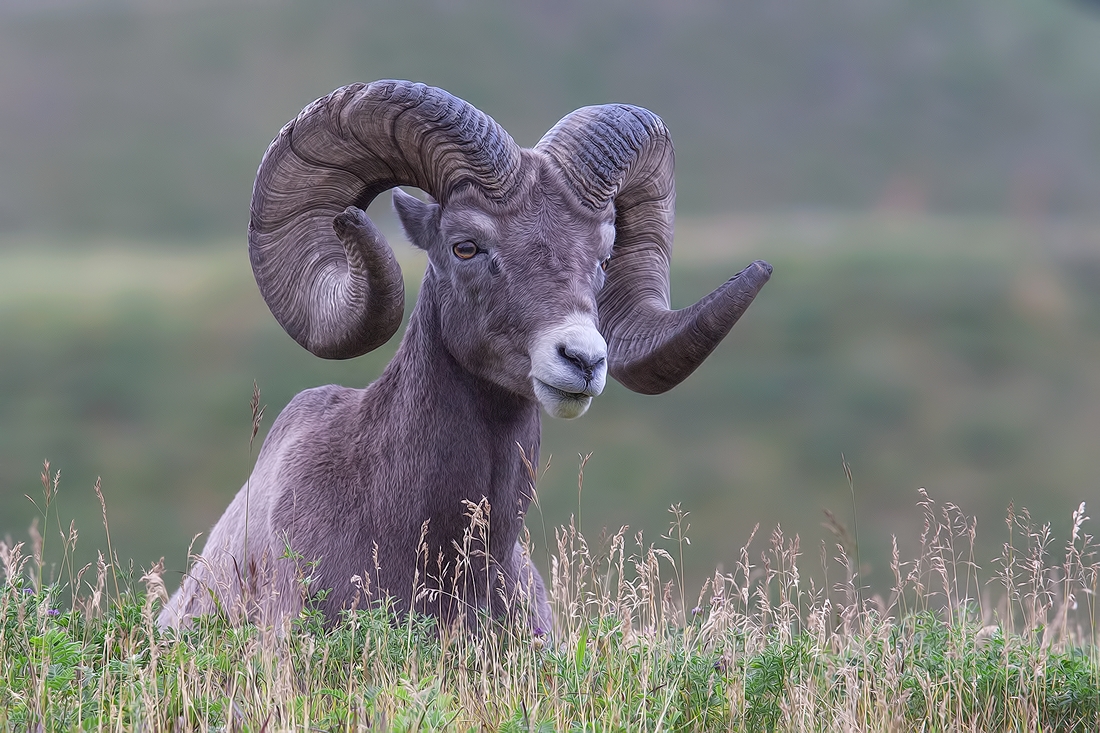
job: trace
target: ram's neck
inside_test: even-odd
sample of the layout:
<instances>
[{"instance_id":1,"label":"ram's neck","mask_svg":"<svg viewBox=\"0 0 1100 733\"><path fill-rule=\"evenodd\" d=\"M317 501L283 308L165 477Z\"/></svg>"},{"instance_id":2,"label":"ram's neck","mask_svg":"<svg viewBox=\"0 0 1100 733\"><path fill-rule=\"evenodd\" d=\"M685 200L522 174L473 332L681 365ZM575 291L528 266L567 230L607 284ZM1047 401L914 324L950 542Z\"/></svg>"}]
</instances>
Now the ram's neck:
<instances>
[{"instance_id":1,"label":"ram's neck","mask_svg":"<svg viewBox=\"0 0 1100 733\"><path fill-rule=\"evenodd\" d=\"M415 456L414 475L409 478L425 501L421 512L431 517L433 534L454 534L453 518L460 517L464 501L476 503L487 498L493 510L493 535L499 542L514 543L530 500L530 477L525 461L537 466L540 434L539 406L535 401L518 396L463 369L444 346L438 300L431 272L425 278L404 338L394 358L372 390L378 388L393 421L397 423L410 455Z\"/></svg>"}]
</instances>

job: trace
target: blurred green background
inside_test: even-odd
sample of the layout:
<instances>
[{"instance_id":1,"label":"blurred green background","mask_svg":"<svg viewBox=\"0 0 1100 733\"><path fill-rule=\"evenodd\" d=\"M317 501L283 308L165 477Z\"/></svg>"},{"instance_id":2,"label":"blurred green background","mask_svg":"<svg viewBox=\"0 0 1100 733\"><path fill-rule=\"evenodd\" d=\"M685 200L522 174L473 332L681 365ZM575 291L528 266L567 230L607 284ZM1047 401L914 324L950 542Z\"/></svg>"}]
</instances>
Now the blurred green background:
<instances>
[{"instance_id":1,"label":"blurred green background","mask_svg":"<svg viewBox=\"0 0 1100 733\"><path fill-rule=\"evenodd\" d=\"M800 535L811 565L830 534L821 524L824 508L858 530L868 583L886 585L891 534L911 556L922 528L917 488L978 516L979 562L985 566L1008 536L1002 520L1011 501L1066 536L1071 510L1100 496L1100 12L1084 0L667 0L550 1L0 0L0 535L22 540L41 500L41 460L63 472L56 509L81 530L78 560L105 546L93 484L101 476L117 554L144 566L164 554L171 570L183 570L189 540L214 522L249 473L252 381L268 406L264 428L296 391L325 382L364 386L378 375L396 343L353 362L324 362L297 348L270 317L252 282L244 245L252 177L268 141L307 103L344 83L406 77L442 86L491 114L523 145L532 145L560 116L581 105L621 100L646 106L663 116L677 143L678 228L673 277L674 305L694 302L753 258L771 260L776 274L741 323L695 375L666 396L644 398L612 384L578 422L545 421L540 506L530 523L535 541L576 514L587 535L626 524L655 540L667 530L671 503L691 512L687 565L693 584L717 566L731 567L754 525ZM382 198L371 211L399 251L413 298L424 261L403 242ZM590 454L579 494L579 454ZM842 455L854 474L854 495L842 469Z\"/></svg>"}]
</instances>

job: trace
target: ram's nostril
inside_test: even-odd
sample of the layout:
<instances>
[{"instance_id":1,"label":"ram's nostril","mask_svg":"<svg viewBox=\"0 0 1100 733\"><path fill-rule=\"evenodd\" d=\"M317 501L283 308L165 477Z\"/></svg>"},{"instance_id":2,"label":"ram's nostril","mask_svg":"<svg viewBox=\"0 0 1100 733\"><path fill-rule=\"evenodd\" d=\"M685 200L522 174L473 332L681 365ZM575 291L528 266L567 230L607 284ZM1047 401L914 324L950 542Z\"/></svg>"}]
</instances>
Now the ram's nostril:
<instances>
[{"instance_id":1,"label":"ram's nostril","mask_svg":"<svg viewBox=\"0 0 1100 733\"><path fill-rule=\"evenodd\" d=\"M558 346L558 353L562 358L570 363L583 373L590 379L596 369L600 367L607 359L602 355L594 355L586 354L580 351L570 349L563 344Z\"/></svg>"}]
</instances>

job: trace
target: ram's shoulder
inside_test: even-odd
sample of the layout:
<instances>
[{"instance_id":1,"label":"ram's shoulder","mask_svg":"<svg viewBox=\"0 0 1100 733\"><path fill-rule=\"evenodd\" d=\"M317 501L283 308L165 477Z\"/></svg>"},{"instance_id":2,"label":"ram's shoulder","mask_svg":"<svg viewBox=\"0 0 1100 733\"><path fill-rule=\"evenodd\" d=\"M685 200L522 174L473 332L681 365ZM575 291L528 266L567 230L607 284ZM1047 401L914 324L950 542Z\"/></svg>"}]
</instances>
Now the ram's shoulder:
<instances>
[{"instance_id":1,"label":"ram's shoulder","mask_svg":"<svg viewBox=\"0 0 1100 733\"><path fill-rule=\"evenodd\" d=\"M270 444L284 442L289 438L315 435L329 432L342 423L357 408L363 391L334 385L326 385L306 390L298 394L289 402L276 419L265 441L265 448Z\"/></svg>"},{"instance_id":2,"label":"ram's shoulder","mask_svg":"<svg viewBox=\"0 0 1100 733\"><path fill-rule=\"evenodd\" d=\"M289 402L280 418L284 415L296 416L302 413L313 414L345 410L357 403L362 394L363 390L329 384L308 389L299 393Z\"/></svg>"}]
</instances>

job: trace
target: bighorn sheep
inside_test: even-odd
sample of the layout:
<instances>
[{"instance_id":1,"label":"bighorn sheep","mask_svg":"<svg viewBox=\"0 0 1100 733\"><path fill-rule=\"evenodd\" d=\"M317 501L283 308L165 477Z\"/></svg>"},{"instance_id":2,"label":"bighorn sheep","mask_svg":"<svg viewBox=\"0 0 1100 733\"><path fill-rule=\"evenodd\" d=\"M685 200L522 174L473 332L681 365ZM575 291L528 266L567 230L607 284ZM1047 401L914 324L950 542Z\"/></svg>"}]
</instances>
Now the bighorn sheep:
<instances>
[{"instance_id":1,"label":"bighorn sheep","mask_svg":"<svg viewBox=\"0 0 1100 733\"><path fill-rule=\"evenodd\" d=\"M387 341L401 324L404 300L401 272L385 240L362 209L387 188L407 237L428 255L427 269L404 339L380 378L364 390L327 385L298 394L272 425L248 482L212 529L202 554L160 615L161 626L185 626L198 615L231 608L260 623L280 623L314 602L329 620L350 605L390 597L398 613L422 609L448 622L474 612L505 613L517 596L528 600L528 624L551 629L544 583L518 543L530 497L526 460L537 464L541 407L554 417L579 417L603 388L607 372L634 392L661 394L688 377L726 335L771 275L768 263L756 261L695 305L675 312L669 308L669 260L672 246L674 193L672 140L659 117L642 108L619 104L585 107L566 116L531 149L521 149L491 118L443 90L405 81L382 81L341 88L306 107L272 142L260 164L252 197L248 247L256 281L275 318L298 343L321 358L344 359L364 354ZM470 553L461 583L454 575L468 521L466 506L485 500L492 510L483 551ZM416 186L431 196L425 203L395 187ZM441 592L415 595L414 581Z\"/></svg>"}]
</instances>

